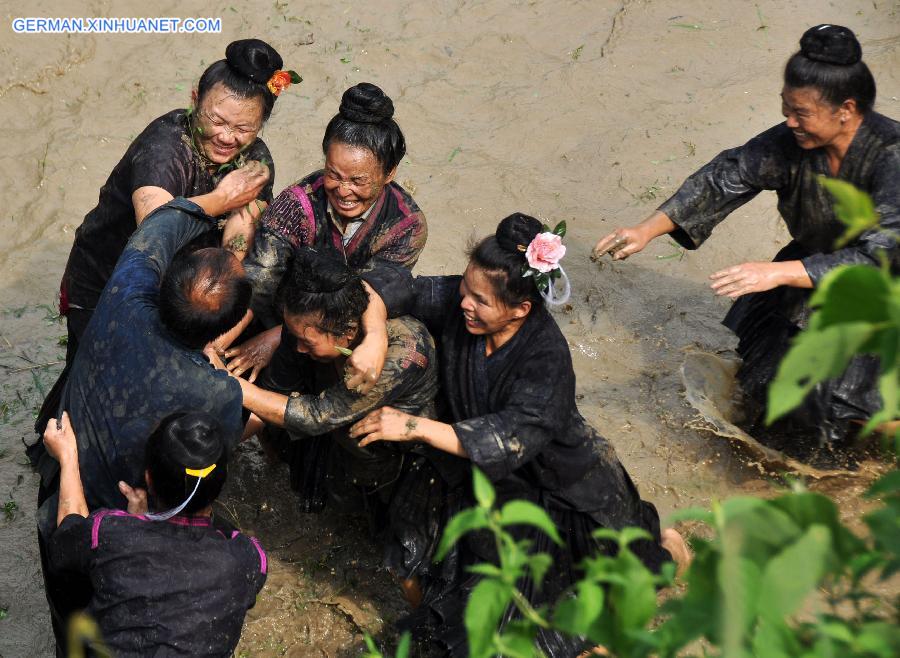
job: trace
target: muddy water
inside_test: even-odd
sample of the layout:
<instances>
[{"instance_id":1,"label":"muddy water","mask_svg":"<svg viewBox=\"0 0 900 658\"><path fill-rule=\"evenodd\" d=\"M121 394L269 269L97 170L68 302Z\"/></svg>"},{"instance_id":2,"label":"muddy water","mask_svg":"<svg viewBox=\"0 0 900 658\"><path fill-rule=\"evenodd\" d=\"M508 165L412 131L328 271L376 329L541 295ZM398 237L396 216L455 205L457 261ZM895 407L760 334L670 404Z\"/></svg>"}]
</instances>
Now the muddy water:
<instances>
[{"instance_id":1,"label":"muddy water","mask_svg":"<svg viewBox=\"0 0 900 658\"><path fill-rule=\"evenodd\" d=\"M769 194L735 212L699 252L685 253L663 240L626 264L592 263L586 258L593 242L612 227L640 220L706 159L779 121L779 72L805 27L828 20L856 29L879 85L879 110L900 117L900 2L779 2L546 0L424 3L388 0L369 7L343 1L233 3L156 3L156 16L221 16L222 35L13 35L6 19L22 12L6 2L0 44L0 107L7 156L0 160L0 368L3 372L0 417L0 503L15 502L10 519L0 516L3 549L0 560L0 655L48 656L48 635L33 533L34 478L22 464L21 437L28 434L33 411L59 367L61 326L40 305L51 305L74 231L127 144L151 119L187 102L191 85L231 39L258 35L272 42L306 81L281 96L264 135L277 163L276 190L320 165L320 137L345 88L364 79L378 83L392 96L411 151L397 174L428 215L431 236L418 268L423 273L459 272L465 236L490 232L501 217L517 209L569 225L567 268L574 285L572 308L557 315L573 349L582 411L613 443L643 492L663 513L736 493L772 493L778 485L749 465L747 455L703 427L684 399L679 371L686 350L726 353L734 341L718 323L728 305L709 294L705 277L717 268L750 259L769 259L786 239ZM346 655L359 651L362 630L377 633L402 611L398 590L382 571L360 520L303 516L296 512L282 472L247 446L225 504L243 527L258 533L273 554L271 577L247 623L239 654L258 656ZM26 10L32 16L146 16L146 4L134 1L67 3L38 0ZM818 485L837 496L851 518L862 483L853 478Z\"/></svg>"}]
</instances>

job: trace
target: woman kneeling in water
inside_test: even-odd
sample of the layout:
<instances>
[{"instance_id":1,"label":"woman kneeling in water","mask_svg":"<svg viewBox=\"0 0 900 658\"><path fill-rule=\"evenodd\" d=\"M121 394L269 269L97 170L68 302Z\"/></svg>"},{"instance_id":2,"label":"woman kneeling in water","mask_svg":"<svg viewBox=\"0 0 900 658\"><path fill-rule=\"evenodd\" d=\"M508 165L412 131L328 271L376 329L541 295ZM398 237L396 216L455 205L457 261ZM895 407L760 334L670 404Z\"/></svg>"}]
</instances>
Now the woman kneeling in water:
<instances>
[{"instance_id":1,"label":"woman kneeling in water","mask_svg":"<svg viewBox=\"0 0 900 658\"><path fill-rule=\"evenodd\" d=\"M521 528L517 534L533 539L534 550L549 552L555 559L541 590L525 592L535 606L554 601L573 581L578 565L585 556L610 549L592 537L594 529L636 526L646 529L654 539L635 542L631 549L654 571L673 557L687 562L689 553L680 535L672 529L660 534L658 514L652 504L643 501L610 444L584 421L575 404L575 376L567 342L545 305L538 279L549 270L556 268L565 248L532 217L516 213L502 220L495 234L484 239L472 250L464 276L417 277L407 303L413 316L423 320L438 340L441 363L441 383L447 409L443 421L417 417L386 406L369 414L350 430L363 447L377 441L418 441L470 461L488 476L497 490L498 505L512 498L527 499L545 508L569 544L563 548L555 547L542 532ZM466 645L462 614L467 595L478 579L462 569L467 565L493 559L493 544L471 534L460 544L459 569L452 582L425 583L425 606L415 614L444 621L434 637L454 655L466 655ZM581 642L543 631L537 638L541 649L549 656L576 655L584 649Z\"/></svg>"}]
</instances>

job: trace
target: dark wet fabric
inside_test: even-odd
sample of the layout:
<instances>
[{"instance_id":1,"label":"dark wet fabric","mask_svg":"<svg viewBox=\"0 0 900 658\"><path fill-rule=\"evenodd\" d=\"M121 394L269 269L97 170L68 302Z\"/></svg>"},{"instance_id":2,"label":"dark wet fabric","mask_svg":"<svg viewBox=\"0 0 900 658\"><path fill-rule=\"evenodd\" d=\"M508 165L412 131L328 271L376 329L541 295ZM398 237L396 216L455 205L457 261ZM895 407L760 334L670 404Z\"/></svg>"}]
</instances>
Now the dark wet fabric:
<instances>
[{"instance_id":1,"label":"dark wet fabric","mask_svg":"<svg viewBox=\"0 0 900 658\"><path fill-rule=\"evenodd\" d=\"M679 227L671 234L685 249L699 248L719 222L762 190L774 190L778 197L778 209L793 239L774 259L778 261L801 260L815 286L827 272L842 264L880 265L880 254L886 256L894 273L900 271L900 250L894 236L900 234L900 123L872 111L866 115L843 160L837 177L854 185L871 195L881 219L881 229L869 230L843 248L835 250L834 243L846 227L835 217L831 195L816 181L819 175L831 176L824 149L801 150L786 124L775 126L740 147L726 150L686 180L679 190L659 208ZM738 376L746 393L760 410L765 403L766 389L789 345L788 340L805 327L810 313L807 303L811 291L783 287L744 296L736 301L723 322L741 339L738 350L744 361ZM856 357L842 376L815 388L796 415L801 424L821 430L823 441L841 440L847 432L847 420L867 418L882 405L877 390L878 361L875 357Z\"/></svg>"},{"instance_id":2,"label":"dark wet fabric","mask_svg":"<svg viewBox=\"0 0 900 658\"><path fill-rule=\"evenodd\" d=\"M396 183L389 183L370 209L366 219L346 245L342 241L342 234L329 215L322 171L317 171L284 189L264 213L252 247L243 263L254 284L253 312L256 318L267 328L280 324L282 320L275 307L275 294L277 287L289 265L294 249L305 246L333 251L341 256L352 269L363 271L384 268L389 273L393 264L412 269L427 240L427 227L424 215L410 195ZM382 297L390 309L393 305L390 295L377 284L383 279L373 279L370 283Z\"/></svg>"},{"instance_id":3,"label":"dark wet fabric","mask_svg":"<svg viewBox=\"0 0 900 658\"><path fill-rule=\"evenodd\" d=\"M421 526L432 521L427 513L417 507L426 506L441 483L410 483L409 472L418 473L429 450L426 446L380 441L361 449L349 433L350 426L372 410L387 406L418 416L433 418L438 382L438 367L433 340L421 322L407 316L388 321L388 349L384 368L376 386L366 396L347 389L343 381L342 361L317 362L296 351L296 339L284 328L281 343L260 379L260 386L289 395L285 416L285 428L292 441L284 450L291 467L292 486L299 491L303 511L319 511L327 504L336 511L366 515L375 534L390 536L406 548L390 545L391 565L405 577L422 564L427 565L433 548L428 537L420 539ZM427 502L406 504L402 509L392 509L395 490L402 481L405 494Z\"/></svg>"},{"instance_id":4,"label":"dark wet fabric","mask_svg":"<svg viewBox=\"0 0 900 658\"><path fill-rule=\"evenodd\" d=\"M115 656L230 656L239 639L246 611L253 606L266 578L266 555L256 540L236 532L226 534L213 527L209 518L177 516L165 522L148 521L145 517L112 510L98 510L86 518L76 515L67 516L49 539L50 562L54 570L87 575L94 591L86 612L97 621L105 642Z\"/></svg>"},{"instance_id":5,"label":"dark wet fabric","mask_svg":"<svg viewBox=\"0 0 900 658\"><path fill-rule=\"evenodd\" d=\"M443 419L451 423L472 462L491 479L497 492L497 505L514 498L529 500L546 509L568 543L564 549L552 551L558 560L547 575L548 588L539 592L525 587L535 604L549 600L575 580L576 566L584 555L611 548L597 544L590 534L594 529L636 526L646 529L655 539L634 543L634 551L653 571L672 558L660 545L659 519L654 507L640 498L633 483L616 456L614 448L585 421L575 405L575 377L567 342L547 309L535 307L514 337L489 357L485 357L485 338L468 333L460 310L459 277L451 277L418 277L410 291L410 310L437 333L441 366L441 388L447 408ZM458 567L454 580L428 583L423 607L412 616L433 632L432 639L449 648L453 655L466 655L461 615L467 593L477 581L461 569L469 563L493 559L493 541L477 534L465 538L459 547ZM538 643L549 656L570 656L581 652L583 643L542 632ZM474 503L469 492L470 476L459 485L466 493L456 498L464 507ZM518 529L514 534L539 539L531 529Z\"/></svg>"},{"instance_id":6,"label":"dark wet fabric","mask_svg":"<svg viewBox=\"0 0 900 658\"><path fill-rule=\"evenodd\" d=\"M97 206L88 213L77 230L64 275L62 288L69 304L88 310L94 309L119 257L136 226L132 195L139 187L152 186L163 188L174 197L193 197L211 192L231 168L212 165L199 153L191 141L186 110L174 110L152 121L131 144L101 189ZM242 154L241 159L266 161L273 175L259 198L267 203L272 200L272 182L275 174L271 155L263 140L257 139Z\"/></svg>"},{"instance_id":7,"label":"dark wet fabric","mask_svg":"<svg viewBox=\"0 0 900 658\"><path fill-rule=\"evenodd\" d=\"M58 409L45 409L47 416L67 410L78 439L80 469L89 509L126 507L126 501L116 486L121 479L134 485L143 482L145 441L156 424L167 415L179 410L205 411L220 421L232 447L239 439L242 428L241 416L242 398L240 387L227 373L214 369L199 351L185 348L161 324L158 312L158 291L162 276L178 249L208 229L213 221L195 204L178 198L149 215L128 243L88 326L62 390ZM53 481L59 467L38 440L28 452L44 482ZM57 496L51 496L38 511L39 528L46 538L55 527Z\"/></svg>"}]
</instances>

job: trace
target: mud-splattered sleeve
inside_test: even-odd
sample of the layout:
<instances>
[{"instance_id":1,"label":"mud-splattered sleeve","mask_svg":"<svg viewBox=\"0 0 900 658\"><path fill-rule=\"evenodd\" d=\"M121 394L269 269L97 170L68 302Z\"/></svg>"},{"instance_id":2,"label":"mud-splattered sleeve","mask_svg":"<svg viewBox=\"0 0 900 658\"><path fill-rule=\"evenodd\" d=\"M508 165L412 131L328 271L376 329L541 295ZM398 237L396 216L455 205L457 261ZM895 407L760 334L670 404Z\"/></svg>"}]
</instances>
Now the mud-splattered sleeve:
<instances>
[{"instance_id":1,"label":"mud-splattered sleeve","mask_svg":"<svg viewBox=\"0 0 900 658\"><path fill-rule=\"evenodd\" d=\"M342 380L319 394L293 395L289 397L285 414L285 427L292 433L308 436L320 435L355 422L373 410L385 406L391 406L395 400L409 396L418 388L434 391L431 387L422 386L428 367L428 349L409 334L391 338L384 369L375 387L367 395L361 395L347 389ZM431 340L427 336L418 340ZM429 401L423 401L423 407Z\"/></svg>"},{"instance_id":2,"label":"mud-splattered sleeve","mask_svg":"<svg viewBox=\"0 0 900 658\"><path fill-rule=\"evenodd\" d=\"M502 479L537 456L566 426L571 414L574 397L574 376L567 347L563 350L556 346L539 346L523 361L507 394L503 409L498 412L453 423L453 428L472 462L494 481Z\"/></svg>"},{"instance_id":3,"label":"mud-splattered sleeve","mask_svg":"<svg viewBox=\"0 0 900 658\"><path fill-rule=\"evenodd\" d=\"M788 170L783 151L786 127L780 125L752 139L743 146L724 151L688 178L673 196L657 209L665 214L678 226L671 236L685 249L696 249L708 238L714 228L729 214L752 199L763 189L779 189L787 182Z\"/></svg>"},{"instance_id":4,"label":"mud-splattered sleeve","mask_svg":"<svg viewBox=\"0 0 900 658\"><path fill-rule=\"evenodd\" d=\"M86 574L90 563L90 553L92 528L96 522L93 516L85 518L77 514L70 514L63 519L58 528L53 531L48 545L49 561L53 571L69 571Z\"/></svg>"},{"instance_id":5,"label":"mud-splattered sleeve","mask_svg":"<svg viewBox=\"0 0 900 658\"><path fill-rule=\"evenodd\" d=\"M264 212L252 246L243 264L253 286L253 298L251 307L255 315L267 328L281 323L275 308L275 298L278 286L291 261L294 250L299 247L312 245L315 237L315 219L308 216L297 196L304 193L296 184L285 189Z\"/></svg>"},{"instance_id":6,"label":"mud-splattered sleeve","mask_svg":"<svg viewBox=\"0 0 900 658\"><path fill-rule=\"evenodd\" d=\"M889 262L895 270L900 269L900 247L897 240L900 236L900 145L894 145L883 153L875 170L871 187L869 191L880 218L880 229L866 231L845 247L828 254L818 253L802 259L802 263L814 284L818 283L829 271L842 264L857 264L880 265L880 254L887 256Z\"/></svg>"}]
</instances>

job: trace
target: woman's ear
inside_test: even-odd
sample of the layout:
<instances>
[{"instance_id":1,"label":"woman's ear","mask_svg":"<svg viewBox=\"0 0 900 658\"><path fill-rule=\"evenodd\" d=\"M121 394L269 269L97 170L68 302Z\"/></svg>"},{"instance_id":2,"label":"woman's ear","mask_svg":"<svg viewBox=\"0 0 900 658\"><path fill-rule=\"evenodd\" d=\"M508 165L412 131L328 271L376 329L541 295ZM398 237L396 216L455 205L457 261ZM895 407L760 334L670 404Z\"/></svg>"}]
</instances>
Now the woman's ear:
<instances>
[{"instance_id":1,"label":"woman's ear","mask_svg":"<svg viewBox=\"0 0 900 658\"><path fill-rule=\"evenodd\" d=\"M198 110L198 102L199 96L198 89L194 88L191 92L191 107Z\"/></svg>"},{"instance_id":2,"label":"woman's ear","mask_svg":"<svg viewBox=\"0 0 900 658\"><path fill-rule=\"evenodd\" d=\"M386 178L384 184L385 186L392 182L393 181L397 171L397 167L395 166L389 173Z\"/></svg>"},{"instance_id":3,"label":"woman's ear","mask_svg":"<svg viewBox=\"0 0 900 658\"><path fill-rule=\"evenodd\" d=\"M855 99L850 98L845 100L841 105L839 111L841 115L842 121L845 121L858 113L858 107Z\"/></svg>"},{"instance_id":4,"label":"woman's ear","mask_svg":"<svg viewBox=\"0 0 900 658\"><path fill-rule=\"evenodd\" d=\"M520 319L525 318L529 314L532 307L532 302L529 300L525 300L515 308L514 315L515 319Z\"/></svg>"},{"instance_id":5,"label":"woman's ear","mask_svg":"<svg viewBox=\"0 0 900 658\"><path fill-rule=\"evenodd\" d=\"M149 469L145 469L144 476L148 493L155 493L153 487L152 477Z\"/></svg>"}]
</instances>

